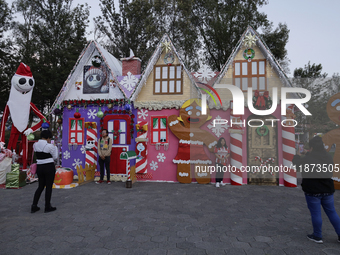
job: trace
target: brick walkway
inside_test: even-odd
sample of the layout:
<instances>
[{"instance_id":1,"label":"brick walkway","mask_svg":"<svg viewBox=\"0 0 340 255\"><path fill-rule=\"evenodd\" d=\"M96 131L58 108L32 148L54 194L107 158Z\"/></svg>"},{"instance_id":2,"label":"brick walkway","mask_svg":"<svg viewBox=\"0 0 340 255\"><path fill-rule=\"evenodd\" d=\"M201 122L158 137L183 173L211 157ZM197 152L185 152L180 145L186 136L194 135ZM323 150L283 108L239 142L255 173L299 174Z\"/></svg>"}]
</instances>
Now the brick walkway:
<instances>
[{"instance_id":1,"label":"brick walkway","mask_svg":"<svg viewBox=\"0 0 340 255\"><path fill-rule=\"evenodd\" d=\"M324 244L317 244L307 240L306 235L312 232L310 217L301 188L291 188L272 186L255 186L249 185L240 187L228 185L218 189L211 185L167 183L136 183L132 189L126 189L123 183L101 184L90 183L79 187L67 190L53 190L52 205L57 207L57 211L46 214L41 210L34 214L30 214L30 207L37 182L17 190L0 189L0 255L25 254L73 254L115 254L119 255L130 254L142 255L147 254L161 255L190 254L196 255L205 254L311 254L340 254L340 244L332 227L325 215L323 228ZM340 191L336 191L335 197L338 213L340 213ZM44 197L42 195L39 206L43 208Z\"/></svg>"}]
</instances>

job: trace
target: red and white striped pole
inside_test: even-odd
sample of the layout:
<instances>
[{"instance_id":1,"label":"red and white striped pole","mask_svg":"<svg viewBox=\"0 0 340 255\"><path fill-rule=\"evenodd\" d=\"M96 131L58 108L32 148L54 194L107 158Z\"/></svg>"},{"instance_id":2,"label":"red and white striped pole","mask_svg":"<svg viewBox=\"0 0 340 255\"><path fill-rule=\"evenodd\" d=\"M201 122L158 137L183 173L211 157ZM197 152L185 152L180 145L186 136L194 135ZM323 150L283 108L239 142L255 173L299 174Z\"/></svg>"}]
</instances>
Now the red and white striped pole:
<instances>
[{"instance_id":1,"label":"red and white striped pole","mask_svg":"<svg viewBox=\"0 0 340 255\"><path fill-rule=\"evenodd\" d=\"M147 127L148 122L146 121L138 121L138 124L140 128L141 129L137 131L137 137L136 141L137 141L136 145L137 147L139 143L142 143L143 147L142 145L141 148L145 147L143 152L139 152L136 147L136 154L139 155L139 153L143 153L143 156L139 157L137 155L136 162L136 173L141 174L146 174L147 172L147 153L148 155L147 146L147 130L143 130L143 128L146 124Z\"/></svg>"},{"instance_id":2,"label":"red and white striped pole","mask_svg":"<svg viewBox=\"0 0 340 255\"><path fill-rule=\"evenodd\" d=\"M127 168L127 175L128 173L127 180L130 181L131 180L130 169L130 161L131 160L127 159L127 165L128 163Z\"/></svg>"},{"instance_id":3,"label":"red and white striped pole","mask_svg":"<svg viewBox=\"0 0 340 255\"><path fill-rule=\"evenodd\" d=\"M242 136L243 132L242 128L243 123L242 122L242 116L237 115L237 116L232 114L232 109L231 111L230 120L230 124L231 126L229 130L230 136L230 152L231 161L230 159L231 169L231 173L230 177L232 186L233 185L243 185L243 173L241 172L242 162ZM235 123L242 123L242 124L233 124ZM232 108L232 101L231 103L231 110Z\"/></svg>"},{"instance_id":4,"label":"red and white striped pole","mask_svg":"<svg viewBox=\"0 0 340 255\"><path fill-rule=\"evenodd\" d=\"M86 129L87 127L86 137L86 141L91 141L91 140L95 142L95 146L90 150L86 150L86 153L85 164L92 165L97 165L97 155L98 147L97 149L98 144L97 137L97 124L94 122L86 122L85 125Z\"/></svg>"},{"instance_id":5,"label":"red and white striped pole","mask_svg":"<svg viewBox=\"0 0 340 255\"><path fill-rule=\"evenodd\" d=\"M295 130L294 123L291 121L284 121L282 127L282 132L283 164L285 169L283 174L284 180L284 186L289 187L297 187L297 181L296 172L294 168L292 167L293 165L292 160L295 154ZM286 116L282 116L282 121L288 119L293 119L294 117L292 106L288 106L286 110L291 112L291 114L287 114Z\"/></svg>"}]
</instances>

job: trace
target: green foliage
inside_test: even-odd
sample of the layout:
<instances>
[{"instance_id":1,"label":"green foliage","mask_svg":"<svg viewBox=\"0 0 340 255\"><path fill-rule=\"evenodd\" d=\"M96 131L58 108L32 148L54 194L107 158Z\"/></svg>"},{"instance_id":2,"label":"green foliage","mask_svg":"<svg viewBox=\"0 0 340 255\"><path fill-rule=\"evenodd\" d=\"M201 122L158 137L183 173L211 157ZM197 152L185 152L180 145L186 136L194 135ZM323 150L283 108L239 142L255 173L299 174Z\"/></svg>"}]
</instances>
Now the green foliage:
<instances>
[{"instance_id":1,"label":"green foliage","mask_svg":"<svg viewBox=\"0 0 340 255\"><path fill-rule=\"evenodd\" d=\"M264 28L263 36L268 40L270 49L277 58L288 66L287 52L284 47L288 41L289 30L285 24L279 24L278 28L274 29L272 24L267 20L267 15L259 11L259 7L267 4L267 0L230 0L226 1L212 0L190 0L186 1L180 0L155 0L151 1L143 0L120 0L117 12L113 0L100 0L101 4L102 15L95 19L96 26L101 37L107 38L106 44L109 51L117 57L128 57L130 47L134 51L135 55L141 58L144 64L148 60L155 49L156 44L165 32L169 35L187 67L191 70L197 70L200 63L207 63L214 70L221 70L244 32L249 25L255 29Z\"/></svg>"},{"instance_id":2,"label":"green foliage","mask_svg":"<svg viewBox=\"0 0 340 255\"><path fill-rule=\"evenodd\" d=\"M327 73L322 73L322 65L320 64L316 65L315 63L311 65L309 61L308 64L303 67L305 68L298 68L294 70L294 77L293 82L294 86L304 88L308 90L311 94L311 98L308 103L308 111L313 115L309 116L305 116L300 112L296 113L298 123L305 128L305 132L309 132L309 137L313 137L312 133L325 133L337 127L335 125L329 118L326 111L326 107L328 100L332 94L332 90L330 86L332 79L327 79Z\"/></svg>"},{"instance_id":3,"label":"green foliage","mask_svg":"<svg viewBox=\"0 0 340 255\"><path fill-rule=\"evenodd\" d=\"M0 113L2 113L6 105L8 99L9 93L11 86L11 78L16 67L15 65L16 59L13 53L13 47L10 38L6 37L5 33L9 31L12 18L12 12L7 4L4 0L0 0Z\"/></svg>"},{"instance_id":4,"label":"green foliage","mask_svg":"<svg viewBox=\"0 0 340 255\"><path fill-rule=\"evenodd\" d=\"M263 33L261 36L270 50L272 52L276 59L287 74L290 73L289 67L288 66L290 62L291 61L287 58L288 53L285 47L288 42L289 38L289 34L290 30L288 28L286 24L279 23L277 28L273 30L273 26L272 21L267 27L263 29Z\"/></svg>"},{"instance_id":5,"label":"green foliage","mask_svg":"<svg viewBox=\"0 0 340 255\"><path fill-rule=\"evenodd\" d=\"M310 61L309 61L307 65L304 66L304 68L296 68L294 71L294 78L314 78L312 79L321 78L326 78L327 74L328 73L321 73L322 71L322 65L320 64L316 65L314 62L311 66Z\"/></svg>"},{"instance_id":6,"label":"green foliage","mask_svg":"<svg viewBox=\"0 0 340 255\"><path fill-rule=\"evenodd\" d=\"M134 51L135 55L144 60L143 65L150 58L156 45L156 26L152 11L152 6L150 2L145 0L132 1L131 3L126 0L119 1L118 11L115 8L115 0L100 0L100 7L102 12L102 16L96 17L95 20L96 27L101 34L105 35L106 43L106 47L114 56L119 58L128 57L131 49Z\"/></svg>"},{"instance_id":7,"label":"green foliage","mask_svg":"<svg viewBox=\"0 0 340 255\"><path fill-rule=\"evenodd\" d=\"M14 2L15 11L21 14L24 19L24 23L16 22L14 28L15 43L19 49L18 52L22 62L30 66L36 84L34 90L32 100L42 112L47 111L54 101L67 77L72 69L79 55L86 44L86 39L85 35L88 22L89 10L88 5L82 5L72 8L72 1L68 0L18 0Z\"/></svg>"}]
</instances>

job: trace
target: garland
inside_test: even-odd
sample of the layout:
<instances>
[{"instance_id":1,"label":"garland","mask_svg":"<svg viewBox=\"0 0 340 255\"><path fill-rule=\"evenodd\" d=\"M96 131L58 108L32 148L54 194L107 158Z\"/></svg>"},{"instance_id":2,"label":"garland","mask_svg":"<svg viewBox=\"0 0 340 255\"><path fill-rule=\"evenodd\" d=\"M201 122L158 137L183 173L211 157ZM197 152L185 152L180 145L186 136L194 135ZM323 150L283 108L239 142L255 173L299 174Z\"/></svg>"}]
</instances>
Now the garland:
<instances>
[{"instance_id":1,"label":"garland","mask_svg":"<svg viewBox=\"0 0 340 255\"><path fill-rule=\"evenodd\" d=\"M85 107L89 105L96 105L100 106L104 105L111 104L114 106L122 106L128 103L129 103L129 101L124 99L96 99L94 100L65 100L63 101L63 105L67 106L68 105L74 106Z\"/></svg>"},{"instance_id":2,"label":"garland","mask_svg":"<svg viewBox=\"0 0 340 255\"><path fill-rule=\"evenodd\" d=\"M133 139L134 129L134 120L135 116L131 111L123 110L118 110L114 109L116 110L107 110L105 111L103 116L100 120L100 131L101 133L104 127L103 120L106 115L110 114L129 114L130 116L130 131L131 139ZM118 135L120 132L120 130L114 132L114 135Z\"/></svg>"},{"instance_id":3,"label":"garland","mask_svg":"<svg viewBox=\"0 0 340 255\"><path fill-rule=\"evenodd\" d=\"M255 109L259 110L270 109L272 106L272 100L270 96L269 95L269 91L264 91L263 94L257 90L254 91L253 101L253 105Z\"/></svg>"}]
</instances>

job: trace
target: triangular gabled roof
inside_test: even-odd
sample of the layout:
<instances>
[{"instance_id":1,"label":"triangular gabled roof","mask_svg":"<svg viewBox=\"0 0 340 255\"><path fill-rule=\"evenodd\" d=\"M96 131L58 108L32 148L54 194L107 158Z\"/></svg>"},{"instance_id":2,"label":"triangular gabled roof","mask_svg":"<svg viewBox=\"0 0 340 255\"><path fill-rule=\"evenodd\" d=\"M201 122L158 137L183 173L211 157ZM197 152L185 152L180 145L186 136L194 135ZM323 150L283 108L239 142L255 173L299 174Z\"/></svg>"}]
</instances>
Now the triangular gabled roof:
<instances>
[{"instance_id":1,"label":"triangular gabled roof","mask_svg":"<svg viewBox=\"0 0 340 255\"><path fill-rule=\"evenodd\" d=\"M257 39L256 44L264 55L267 60L274 69L278 75L281 81L285 86L289 87L293 87L288 77L283 69L273 55L269 48L258 33L250 26L248 26L244 33L242 35L236 46L233 50L224 66L223 67L221 71L214 84L214 85L220 83L221 79L224 77L230 66L233 62L236 55L239 51L242 46L244 38L249 33L251 33L251 35L255 35Z\"/></svg>"},{"instance_id":2,"label":"triangular gabled roof","mask_svg":"<svg viewBox=\"0 0 340 255\"><path fill-rule=\"evenodd\" d=\"M89 59L92 55L94 51L98 51L99 54L108 69L110 74L119 90L126 99L127 97L125 93L120 86L116 76L122 76L122 63L118 60L111 54L95 41L91 40L84 48L72 70L63 85L51 108L49 114L51 114L58 105L61 105L64 99L70 90L71 86L74 86L76 77L74 77L75 72L80 70L77 69L79 65L87 63Z\"/></svg>"},{"instance_id":3,"label":"triangular gabled roof","mask_svg":"<svg viewBox=\"0 0 340 255\"><path fill-rule=\"evenodd\" d=\"M183 68L188 76L191 82L197 90L198 95L200 98L201 94L201 93L192 75L188 70L185 65L176 49L171 40L167 34L164 34L162 38L159 42L152 56L149 60L147 66L143 72L138 84L137 85L132 93L130 97L131 101L135 101L145 84L150 74L153 70L154 66L157 62L163 52L162 43L166 42L170 42L170 45L171 49L178 59Z\"/></svg>"},{"instance_id":4,"label":"triangular gabled roof","mask_svg":"<svg viewBox=\"0 0 340 255\"><path fill-rule=\"evenodd\" d=\"M232 65L233 61L243 45L244 40L246 36L250 33L252 36L256 35L256 45L269 63L273 69L277 74L283 86L288 87L293 87L293 86L290 80L283 69L273 55L269 48L259 34L249 25L242 35L237 44L233 49L229 57L215 81L213 87L216 85L221 83L221 81L225 76L228 70ZM219 109L221 108L225 110L229 108L230 104L230 101L224 102L222 107L219 103L216 108ZM209 98L209 107L215 108L215 106L212 102L211 98ZM297 98L300 98L300 95L296 93L291 93L291 95ZM245 100L245 105L247 108L247 100Z\"/></svg>"}]
</instances>

